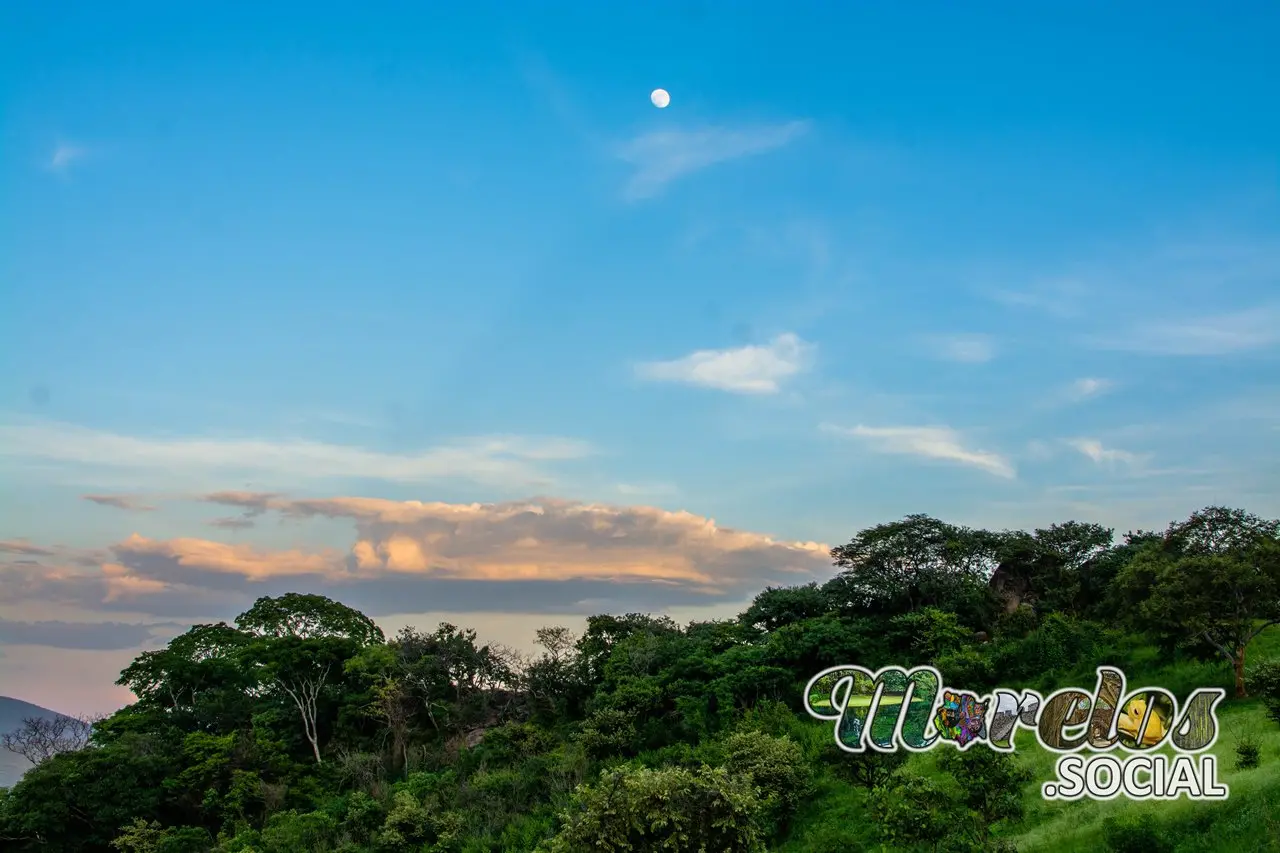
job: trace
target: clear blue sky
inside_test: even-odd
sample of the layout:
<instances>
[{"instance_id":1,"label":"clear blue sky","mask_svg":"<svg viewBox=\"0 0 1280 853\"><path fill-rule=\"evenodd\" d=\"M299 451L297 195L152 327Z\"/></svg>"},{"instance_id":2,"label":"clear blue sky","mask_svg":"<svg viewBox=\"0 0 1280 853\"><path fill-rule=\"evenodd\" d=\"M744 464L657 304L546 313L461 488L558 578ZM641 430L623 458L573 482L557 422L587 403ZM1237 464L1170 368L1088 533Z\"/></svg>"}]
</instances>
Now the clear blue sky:
<instances>
[{"instance_id":1,"label":"clear blue sky","mask_svg":"<svg viewBox=\"0 0 1280 853\"><path fill-rule=\"evenodd\" d=\"M0 678L29 678L37 666L98 666L48 649L32 619L112 623L115 639L81 644L127 661L128 626L227 614L274 582L319 586L380 614L492 612L573 613L616 607L730 607L786 567L821 573L820 547L911 511L1000 528L1079 518L1160 527L1212 501L1280 515L1280 109L1280 7L1273 3L1141 3L836 4L590 3L371 4L361 12L325 4L6 3L0 12L0 459L0 538L22 543L0 575ZM354 504L352 498L482 505L460 523L455 507ZM558 509L519 513L505 502L538 497ZM32 698L94 703L51 686ZM671 91L667 110L649 104L654 87ZM708 533L705 518L746 534Z\"/></svg>"}]
</instances>

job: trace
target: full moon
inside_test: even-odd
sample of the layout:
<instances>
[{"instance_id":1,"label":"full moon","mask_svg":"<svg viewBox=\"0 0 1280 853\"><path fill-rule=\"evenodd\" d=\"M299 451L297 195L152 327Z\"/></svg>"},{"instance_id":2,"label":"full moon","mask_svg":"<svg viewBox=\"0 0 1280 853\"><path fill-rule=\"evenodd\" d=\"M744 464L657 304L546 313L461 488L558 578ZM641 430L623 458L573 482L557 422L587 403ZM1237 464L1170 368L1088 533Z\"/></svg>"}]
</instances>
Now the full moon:
<instances>
[{"instance_id":1,"label":"full moon","mask_svg":"<svg viewBox=\"0 0 1280 853\"><path fill-rule=\"evenodd\" d=\"M650 98L654 106L661 109L667 107L670 102L670 94L665 90L660 88L654 90L651 94Z\"/></svg>"}]
</instances>

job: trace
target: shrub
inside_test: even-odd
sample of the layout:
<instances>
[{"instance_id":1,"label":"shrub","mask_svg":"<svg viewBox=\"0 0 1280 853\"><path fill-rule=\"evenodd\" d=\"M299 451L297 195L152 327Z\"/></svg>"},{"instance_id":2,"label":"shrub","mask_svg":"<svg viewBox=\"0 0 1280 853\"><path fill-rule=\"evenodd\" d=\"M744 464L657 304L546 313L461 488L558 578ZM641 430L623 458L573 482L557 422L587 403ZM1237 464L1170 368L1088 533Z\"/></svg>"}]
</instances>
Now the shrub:
<instances>
[{"instance_id":1,"label":"shrub","mask_svg":"<svg viewBox=\"0 0 1280 853\"><path fill-rule=\"evenodd\" d=\"M1236 768L1241 770L1257 768L1261 761L1261 745L1257 738L1250 734L1244 734L1235 745Z\"/></svg>"},{"instance_id":2,"label":"shrub","mask_svg":"<svg viewBox=\"0 0 1280 853\"><path fill-rule=\"evenodd\" d=\"M787 737L773 737L758 731L739 731L725 739L726 767L730 773L749 776L768 804L775 806L779 817L784 819L794 812L811 788L810 770L801 747Z\"/></svg>"},{"instance_id":3,"label":"shrub","mask_svg":"<svg viewBox=\"0 0 1280 853\"><path fill-rule=\"evenodd\" d=\"M869 749L859 753L845 751L834 743L826 743L822 753L822 761L831 767L834 774L841 779L870 791L889 783L909 758L909 754L904 749L884 753Z\"/></svg>"},{"instance_id":4,"label":"shrub","mask_svg":"<svg viewBox=\"0 0 1280 853\"><path fill-rule=\"evenodd\" d=\"M1108 850L1114 853L1172 853L1174 846L1160 831L1157 823L1152 815L1145 813L1137 815L1129 815L1107 818L1103 825L1104 840Z\"/></svg>"},{"instance_id":5,"label":"shrub","mask_svg":"<svg viewBox=\"0 0 1280 853\"><path fill-rule=\"evenodd\" d=\"M734 776L722 768L693 771L684 768L650 769L626 767L602 774L597 784L581 786L575 793L570 808L561 815L562 829L547 845L548 853L575 853L579 851L676 850L731 850L746 853L761 853L765 850L759 824L763 805L749 776Z\"/></svg>"},{"instance_id":6,"label":"shrub","mask_svg":"<svg viewBox=\"0 0 1280 853\"><path fill-rule=\"evenodd\" d=\"M1254 665L1248 670L1246 682L1249 690L1255 695L1261 698L1267 710L1268 716L1274 721L1280 724L1280 660L1264 660Z\"/></svg>"}]
</instances>

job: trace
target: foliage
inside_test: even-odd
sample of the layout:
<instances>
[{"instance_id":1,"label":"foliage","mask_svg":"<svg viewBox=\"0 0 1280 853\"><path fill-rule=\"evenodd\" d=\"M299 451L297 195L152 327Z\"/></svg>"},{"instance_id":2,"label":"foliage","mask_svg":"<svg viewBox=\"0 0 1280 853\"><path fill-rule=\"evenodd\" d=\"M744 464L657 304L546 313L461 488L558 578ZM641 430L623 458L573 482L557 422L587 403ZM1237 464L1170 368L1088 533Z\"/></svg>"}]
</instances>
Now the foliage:
<instances>
[{"instance_id":1,"label":"foliage","mask_svg":"<svg viewBox=\"0 0 1280 853\"><path fill-rule=\"evenodd\" d=\"M1280 660L1274 660L1270 659L1256 663L1249 671L1249 682L1254 692L1263 702L1267 710L1268 715L1275 723L1280 723Z\"/></svg>"},{"instance_id":2,"label":"foliage","mask_svg":"<svg viewBox=\"0 0 1280 853\"><path fill-rule=\"evenodd\" d=\"M1261 745L1258 739L1250 734L1246 734L1237 740L1234 751L1236 758L1235 769L1244 770L1256 768L1261 764Z\"/></svg>"},{"instance_id":3,"label":"foliage","mask_svg":"<svg viewBox=\"0 0 1280 853\"><path fill-rule=\"evenodd\" d=\"M603 775L597 784L580 787L562 818L564 826L547 847L548 853L588 853L592 851L657 850L731 850L746 853L765 850L757 821L765 806L748 777L732 775L723 768L691 770L683 768L651 769L623 768Z\"/></svg>"},{"instance_id":4,"label":"foliage","mask_svg":"<svg viewBox=\"0 0 1280 853\"><path fill-rule=\"evenodd\" d=\"M1159 829L1152 815L1145 813L1108 818L1104 823L1104 839L1108 849L1114 853L1172 853L1173 846Z\"/></svg>"},{"instance_id":5,"label":"foliage","mask_svg":"<svg viewBox=\"0 0 1280 853\"><path fill-rule=\"evenodd\" d=\"M1134 624L1176 638L1180 643L1205 642L1234 665L1237 697L1246 695L1245 666L1247 647L1268 626L1280 623L1280 522L1265 520L1239 510L1211 506L1192 515L1187 521L1171 525L1162 540L1141 550L1117 577L1117 588L1131 606L1130 617Z\"/></svg>"},{"instance_id":6,"label":"foliage","mask_svg":"<svg viewBox=\"0 0 1280 853\"><path fill-rule=\"evenodd\" d=\"M1044 848L1048 823L1081 813L1085 803L1049 809L1028 779L1051 773L1053 756L1021 746L1010 755L977 745L961 753L943 745L929 755L843 751L801 708L802 689L818 670L851 663L867 667L932 664L956 688L1091 686L1098 664L1119 665L1138 683L1166 685L1180 697L1200 686L1230 686L1249 646L1248 687L1256 700L1229 706L1280 722L1280 665L1270 620L1276 525L1238 511L1209 508L1159 534L1131 533L1116 542L1104 526L1069 522L1026 533L971 530L919 515L865 530L833 552L836 574L828 583L765 589L737 619L678 625L667 617L638 614L593 616L580 636L555 626L539 630L533 658L481 642L475 632L447 624L385 636L366 615L321 596L296 594L260 599L234 622L198 625L133 661L119 676L138 701L96 724L89 739L52 750L0 799L0 848L17 853L558 853L573 851L816 851L922 847L956 852ZM1280 734L1269 722L1240 738L1230 803L1160 821L1120 804L1091 824L1053 830L1076 849L1208 850L1206 814L1227 832L1273 832L1280 796L1270 764L1248 765L1272 752Z\"/></svg>"}]
</instances>

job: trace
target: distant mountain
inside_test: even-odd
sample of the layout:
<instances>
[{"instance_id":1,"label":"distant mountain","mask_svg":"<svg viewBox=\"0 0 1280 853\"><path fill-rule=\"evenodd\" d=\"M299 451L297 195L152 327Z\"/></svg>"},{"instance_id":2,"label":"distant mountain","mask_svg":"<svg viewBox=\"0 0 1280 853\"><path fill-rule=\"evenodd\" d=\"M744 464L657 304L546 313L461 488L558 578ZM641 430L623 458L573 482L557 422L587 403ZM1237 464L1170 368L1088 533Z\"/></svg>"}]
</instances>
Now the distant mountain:
<instances>
[{"instance_id":1,"label":"distant mountain","mask_svg":"<svg viewBox=\"0 0 1280 853\"><path fill-rule=\"evenodd\" d=\"M49 709L20 700L0 696L0 733L7 733L20 727L24 718L37 717L54 718L62 715ZM12 787L32 765L22 756L0 748L0 788Z\"/></svg>"}]
</instances>

